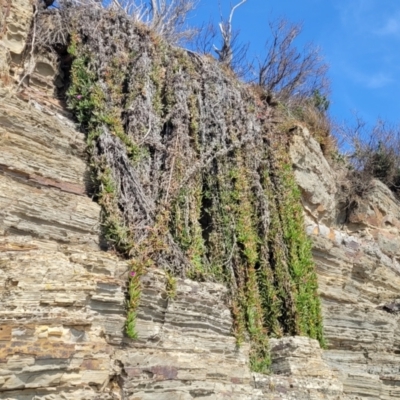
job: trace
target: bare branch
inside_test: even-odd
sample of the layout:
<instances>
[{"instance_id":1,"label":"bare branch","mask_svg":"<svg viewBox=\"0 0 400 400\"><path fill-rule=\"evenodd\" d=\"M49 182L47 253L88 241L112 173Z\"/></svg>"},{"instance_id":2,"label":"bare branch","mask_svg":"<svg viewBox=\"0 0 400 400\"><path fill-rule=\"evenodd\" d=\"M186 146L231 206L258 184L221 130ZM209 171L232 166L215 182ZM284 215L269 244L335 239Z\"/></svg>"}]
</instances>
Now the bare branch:
<instances>
[{"instance_id":1,"label":"bare branch","mask_svg":"<svg viewBox=\"0 0 400 400\"><path fill-rule=\"evenodd\" d=\"M287 99L293 95L300 96L310 96L316 91L323 93L327 91L327 83L326 76L327 66L323 62L319 53L319 49L310 45L305 48L303 52L299 52L294 45L295 40L301 32L301 26L287 23L287 21L282 19L274 23L270 23L272 39L266 43L266 47L267 51L264 59L258 60L258 65L256 73L258 84L269 92L278 94L282 98Z\"/></svg>"},{"instance_id":2,"label":"bare branch","mask_svg":"<svg viewBox=\"0 0 400 400\"><path fill-rule=\"evenodd\" d=\"M173 44L177 44L183 41L192 39L198 31L196 29L188 27L186 21L187 14L196 7L198 0L112 0L108 6L97 0L59 0L58 2L61 8L72 7L90 7L115 9L123 12L137 21L143 22L163 37L169 42Z\"/></svg>"},{"instance_id":3,"label":"bare branch","mask_svg":"<svg viewBox=\"0 0 400 400\"><path fill-rule=\"evenodd\" d=\"M183 40L187 40L192 39L196 32L196 30L187 28L186 23L186 15L195 8L197 4L197 0L151 0L150 4L146 6L148 11L149 19L148 21L144 21L154 30L169 41L171 43L178 43Z\"/></svg>"},{"instance_id":4,"label":"bare branch","mask_svg":"<svg viewBox=\"0 0 400 400\"><path fill-rule=\"evenodd\" d=\"M244 4L248 0L243 0L231 8L229 17L227 21L223 21L222 16L219 25L220 31L223 41L221 49L218 49L214 44L214 49L218 56L220 62L232 67L233 55L233 43L234 39L232 31L232 22L234 14L237 8Z\"/></svg>"},{"instance_id":5,"label":"bare branch","mask_svg":"<svg viewBox=\"0 0 400 400\"><path fill-rule=\"evenodd\" d=\"M232 25L232 21L235 10L247 1L248 0L242 0L242 1L233 7L232 7L229 18L229 23L228 21L230 28Z\"/></svg>"},{"instance_id":6,"label":"bare branch","mask_svg":"<svg viewBox=\"0 0 400 400\"><path fill-rule=\"evenodd\" d=\"M213 42L217 39L218 33L215 24L210 21L208 23L201 26L199 30L200 34L196 37L194 46L195 46L196 51L202 54L211 54L213 47Z\"/></svg>"}]
</instances>

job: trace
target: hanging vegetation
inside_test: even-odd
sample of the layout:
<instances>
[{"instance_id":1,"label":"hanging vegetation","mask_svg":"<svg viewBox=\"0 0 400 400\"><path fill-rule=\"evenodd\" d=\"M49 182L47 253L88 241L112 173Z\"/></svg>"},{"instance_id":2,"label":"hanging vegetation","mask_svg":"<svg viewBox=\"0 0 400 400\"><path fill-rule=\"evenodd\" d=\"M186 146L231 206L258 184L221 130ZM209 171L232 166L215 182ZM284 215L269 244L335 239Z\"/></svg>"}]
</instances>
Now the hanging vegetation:
<instances>
[{"instance_id":1,"label":"hanging vegetation","mask_svg":"<svg viewBox=\"0 0 400 400\"><path fill-rule=\"evenodd\" d=\"M323 343L322 325L316 278L309 242L304 232L302 211L299 191L295 183L287 154L289 134L271 129L270 116L273 111L262 99L213 60L169 45L142 25L134 24L123 14L82 8L78 14L63 13L64 23L69 29L66 58L71 63L67 102L86 135L97 199L103 210L103 232L110 245L131 260L127 325L127 335L135 337L135 317L140 298L140 277L150 265L167 270L169 297L175 297L175 276L222 282L230 287L235 334L239 344L249 337L252 345L251 364L255 371L266 372L269 366L267 336L307 335Z\"/></svg>"}]
</instances>

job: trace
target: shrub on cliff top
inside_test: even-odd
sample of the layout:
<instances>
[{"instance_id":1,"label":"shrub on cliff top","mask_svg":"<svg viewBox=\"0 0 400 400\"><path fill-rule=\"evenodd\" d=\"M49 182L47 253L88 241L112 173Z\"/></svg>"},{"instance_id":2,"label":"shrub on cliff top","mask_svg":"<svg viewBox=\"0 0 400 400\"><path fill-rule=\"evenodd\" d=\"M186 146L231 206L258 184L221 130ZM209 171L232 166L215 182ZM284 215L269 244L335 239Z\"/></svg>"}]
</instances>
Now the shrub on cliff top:
<instances>
[{"instance_id":1,"label":"shrub on cliff top","mask_svg":"<svg viewBox=\"0 0 400 400\"><path fill-rule=\"evenodd\" d=\"M398 198L400 195L400 127L387 124L383 120L378 120L375 125L370 129L362 119L356 117L356 122L354 126L346 126L338 130L338 136L344 140L344 146L348 147L347 157L349 161L349 177L351 181L360 181L354 183L358 189L359 195L369 187L371 179L375 178L380 180L392 190Z\"/></svg>"}]
</instances>

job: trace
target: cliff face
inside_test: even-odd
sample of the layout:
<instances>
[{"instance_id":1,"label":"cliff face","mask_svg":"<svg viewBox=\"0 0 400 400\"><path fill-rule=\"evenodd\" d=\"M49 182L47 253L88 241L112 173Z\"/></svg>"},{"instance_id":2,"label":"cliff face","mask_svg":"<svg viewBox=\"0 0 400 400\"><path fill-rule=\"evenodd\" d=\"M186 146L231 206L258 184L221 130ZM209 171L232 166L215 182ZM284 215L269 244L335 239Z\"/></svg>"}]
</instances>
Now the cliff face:
<instances>
[{"instance_id":1,"label":"cliff face","mask_svg":"<svg viewBox=\"0 0 400 400\"><path fill-rule=\"evenodd\" d=\"M399 299L400 272L399 255L399 203L387 187L375 180L371 189L359 203L357 209L349 211L345 221L339 202L338 189L341 183L340 174L333 172L323 158L306 132L300 132L294 139L291 154L296 167L296 176L303 193L303 202L307 218L306 228L313 241L313 253L316 264L323 307L325 333L328 343L328 349L324 351L324 359L338 372L348 398L368 398L379 399L396 398L400 395L399 388L399 317L392 307Z\"/></svg>"},{"instance_id":2,"label":"cliff face","mask_svg":"<svg viewBox=\"0 0 400 400\"><path fill-rule=\"evenodd\" d=\"M316 341L302 337L271 340L272 374L267 376L250 372L247 343L238 348L232 332L232 319L225 286L219 284L177 279L175 298L168 297L165 272L151 268L142 279L143 289L137 320L138 340L132 340L124 336L126 284L128 280L128 263L110 252L101 251L100 207L87 196L88 176L84 137L75 128L61 104L42 92L52 84L54 66L43 57L35 70L32 88L16 95L12 86L4 86L18 76L20 56L28 33L32 11L29 2L21 1L3 5L1 19L0 63L4 84L0 91L0 290L2 300L0 331L0 399L223 399L386 399L400 397L399 346L399 318L386 306L398 300L400 205L387 188L378 182L358 206L344 218L339 197L340 177L327 163L316 141L300 126L292 135L291 155L306 214L306 229L312 240L323 308L325 332L328 348L322 351Z\"/></svg>"},{"instance_id":3,"label":"cliff face","mask_svg":"<svg viewBox=\"0 0 400 400\"><path fill-rule=\"evenodd\" d=\"M0 188L1 222L0 257L2 302L0 396L6 399L155 399L230 398L235 399L270 398L338 398L342 387L323 359L317 341L306 338L289 338L271 341L275 375L265 376L249 373L248 344L238 349L232 331L232 319L227 300L227 290L223 285L178 279L175 300L167 300L165 273L157 269L148 271L143 280L143 289L137 324L139 340L134 341L122 336L126 315L124 294L127 280L127 263L99 248L99 221L100 207L85 195L86 168L83 137L60 112L40 105L34 99L27 103L1 89L0 119L1 123Z\"/></svg>"}]
</instances>

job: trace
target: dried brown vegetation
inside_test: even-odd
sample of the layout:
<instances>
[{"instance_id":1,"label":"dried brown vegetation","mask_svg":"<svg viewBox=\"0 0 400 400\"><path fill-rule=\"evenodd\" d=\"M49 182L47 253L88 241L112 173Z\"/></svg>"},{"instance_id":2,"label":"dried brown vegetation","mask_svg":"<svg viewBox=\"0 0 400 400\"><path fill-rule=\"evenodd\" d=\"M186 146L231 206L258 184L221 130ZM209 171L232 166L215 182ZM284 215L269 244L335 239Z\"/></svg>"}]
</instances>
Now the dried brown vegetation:
<instances>
[{"instance_id":1,"label":"dried brown vegetation","mask_svg":"<svg viewBox=\"0 0 400 400\"><path fill-rule=\"evenodd\" d=\"M218 280L226 283L231 289L231 305L235 320L235 333L239 343L249 335L252 342L252 365L255 370L264 371L269 367L267 335L302 334L317 338L323 343L322 325L315 272L311 257L310 244L305 236L298 188L294 181L287 153L287 136L285 130L274 134L270 128L271 108L263 97L257 96L215 61L169 45L159 36L142 24L135 23L121 11L87 7L66 7L61 10L46 10L38 17L38 29L48 29L47 44L68 67L68 103L82 129L86 132L96 196L103 209L103 231L110 245L130 259L134 274L129 282L127 333L135 338L135 314L140 295L140 276L150 264L165 269L173 276L178 275L200 280ZM64 27L65 36L58 34L60 26Z\"/></svg>"},{"instance_id":2,"label":"dried brown vegetation","mask_svg":"<svg viewBox=\"0 0 400 400\"><path fill-rule=\"evenodd\" d=\"M347 199L348 207L356 207L358 202L373 186L373 179L377 179L384 183L399 199L400 197L400 130L399 126L390 125L379 119L374 126L370 127L360 118L357 115L353 126L347 125L338 127L336 134L342 142L342 146L347 149L347 154L342 157L342 163L346 171L347 184L344 185L344 190L347 195Z\"/></svg>"},{"instance_id":3,"label":"dried brown vegetation","mask_svg":"<svg viewBox=\"0 0 400 400\"><path fill-rule=\"evenodd\" d=\"M292 97L285 101L278 102L276 110L279 117L285 124L298 124L303 125L308 128L311 134L318 142L324 155L329 161L336 156L338 149L336 138L331 134L332 126L331 121L326 111L327 105L324 107L318 106L318 98L322 98L318 95L317 98L315 95L311 97Z\"/></svg>"}]
</instances>

